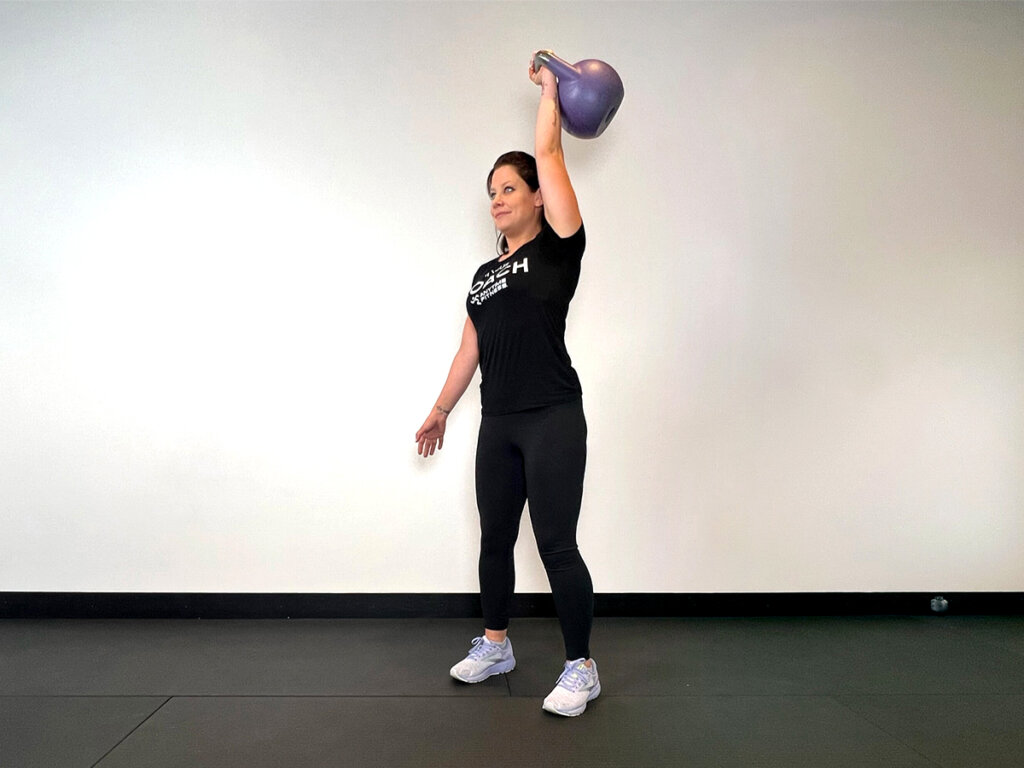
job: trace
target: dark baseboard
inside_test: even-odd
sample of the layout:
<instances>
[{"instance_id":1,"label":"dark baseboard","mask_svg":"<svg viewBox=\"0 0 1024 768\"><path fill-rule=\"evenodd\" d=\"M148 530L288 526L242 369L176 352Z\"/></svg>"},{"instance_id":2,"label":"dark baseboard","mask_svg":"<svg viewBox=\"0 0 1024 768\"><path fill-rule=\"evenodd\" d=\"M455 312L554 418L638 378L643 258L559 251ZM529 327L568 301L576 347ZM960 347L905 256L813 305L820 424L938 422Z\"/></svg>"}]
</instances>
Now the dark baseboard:
<instances>
[{"instance_id":1,"label":"dark baseboard","mask_svg":"<svg viewBox=\"0 0 1024 768\"><path fill-rule=\"evenodd\" d=\"M0 592L0 619L37 619L60 618L91 619L200 619L419 618L473 618L481 616L478 595L463 593L340 593L334 594L244 593ZM1024 615L1024 592L875 593L603 593L595 595L595 615L599 617L796 616L916 615ZM511 611L514 617L551 617L555 615L551 594L516 594Z\"/></svg>"}]
</instances>

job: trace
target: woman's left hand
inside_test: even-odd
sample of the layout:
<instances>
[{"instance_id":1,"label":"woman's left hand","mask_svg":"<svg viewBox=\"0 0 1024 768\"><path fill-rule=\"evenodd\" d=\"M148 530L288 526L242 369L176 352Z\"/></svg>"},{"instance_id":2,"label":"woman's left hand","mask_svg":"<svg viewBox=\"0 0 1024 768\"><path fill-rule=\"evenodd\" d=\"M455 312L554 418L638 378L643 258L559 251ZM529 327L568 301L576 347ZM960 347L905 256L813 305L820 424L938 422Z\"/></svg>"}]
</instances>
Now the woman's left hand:
<instances>
[{"instance_id":1,"label":"woman's left hand","mask_svg":"<svg viewBox=\"0 0 1024 768\"><path fill-rule=\"evenodd\" d=\"M535 60L536 54L540 51L536 51L531 56L529 66L529 77L534 84L543 86L546 82L553 85L558 84L554 74L548 67L542 66L539 70L535 69Z\"/></svg>"}]
</instances>

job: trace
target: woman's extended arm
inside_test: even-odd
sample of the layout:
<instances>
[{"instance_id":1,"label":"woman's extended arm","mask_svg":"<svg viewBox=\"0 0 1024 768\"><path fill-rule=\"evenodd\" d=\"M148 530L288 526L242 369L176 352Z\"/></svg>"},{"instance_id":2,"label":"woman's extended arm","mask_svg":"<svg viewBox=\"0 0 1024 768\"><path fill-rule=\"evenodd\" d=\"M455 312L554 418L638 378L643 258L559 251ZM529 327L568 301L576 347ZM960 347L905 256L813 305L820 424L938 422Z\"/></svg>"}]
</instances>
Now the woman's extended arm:
<instances>
[{"instance_id":1,"label":"woman's extended arm","mask_svg":"<svg viewBox=\"0 0 1024 768\"><path fill-rule=\"evenodd\" d=\"M426 458L442 448L447 416L455 406L468 387L476 371L479 361L479 354L476 330L468 316L464 326L461 342L452 364L446 381L439 396L436 404L421 427L416 434L415 439L418 444L418 454Z\"/></svg>"},{"instance_id":2,"label":"woman's extended arm","mask_svg":"<svg viewBox=\"0 0 1024 768\"><path fill-rule=\"evenodd\" d=\"M541 99L538 111L535 133L535 150L540 188L543 200L546 221L562 239L577 233L582 222L577 199L566 168L561 141L562 128L558 99L557 80L549 68L543 67L537 72L532 57L529 72L531 81L541 86Z\"/></svg>"}]
</instances>

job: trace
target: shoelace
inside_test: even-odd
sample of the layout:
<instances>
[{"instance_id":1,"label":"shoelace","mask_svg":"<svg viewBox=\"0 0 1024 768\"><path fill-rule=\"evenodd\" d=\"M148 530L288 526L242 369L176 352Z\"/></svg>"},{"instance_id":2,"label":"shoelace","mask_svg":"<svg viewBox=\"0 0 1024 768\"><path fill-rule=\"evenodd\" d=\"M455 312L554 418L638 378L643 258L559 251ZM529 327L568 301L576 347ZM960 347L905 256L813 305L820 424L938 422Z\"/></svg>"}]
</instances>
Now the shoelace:
<instances>
[{"instance_id":1,"label":"shoelace","mask_svg":"<svg viewBox=\"0 0 1024 768\"><path fill-rule=\"evenodd\" d=\"M487 644L494 645L493 643L485 643L485 637L481 636L473 639L471 648L468 654L468 658L474 660L478 660L485 656L489 651Z\"/></svg>"},{"instance_id":2,"label":"shoelace","mask_svg":"<svg viewBox=\"0 0 1024 768\"><path fill-rule=\"evenodd\" d=\"M588 682L589 677L582 662L577 662L565 668L558 680L557 686L573 692L577 691Z\"/></svg>"}]
</instances>

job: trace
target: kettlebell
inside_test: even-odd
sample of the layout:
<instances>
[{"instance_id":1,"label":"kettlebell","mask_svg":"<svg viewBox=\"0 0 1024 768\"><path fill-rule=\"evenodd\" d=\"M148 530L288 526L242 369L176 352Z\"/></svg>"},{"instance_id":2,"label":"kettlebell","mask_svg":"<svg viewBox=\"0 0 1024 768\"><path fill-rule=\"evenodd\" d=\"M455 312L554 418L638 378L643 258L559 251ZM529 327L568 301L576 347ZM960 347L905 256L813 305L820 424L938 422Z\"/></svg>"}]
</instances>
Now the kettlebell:
<instances>
[{"instance_id":1,"label":"kettlebell","mask_svg":"<svg viewBox=\"0 0 1024 768\"><path fill-rule=\"evenodd\" d=\"M558 95L563 127L569 134L582 139L596 138L604 131L616 113L624 95L624 88L618 73L608 63L595 59L582 60L573 65L556 56L552 51L543 50L536 53L534 59L534 69L538 71L542 65L548 67L558 80Z\"/></svg>"}]
</instances>

